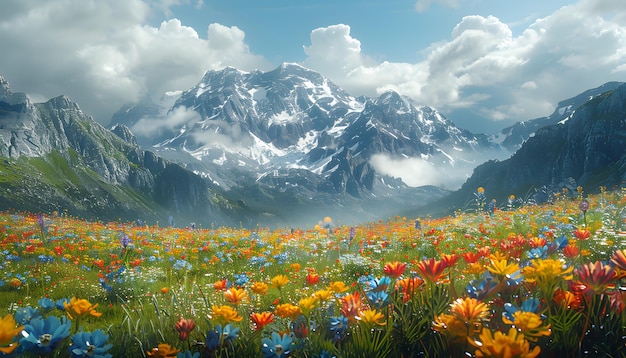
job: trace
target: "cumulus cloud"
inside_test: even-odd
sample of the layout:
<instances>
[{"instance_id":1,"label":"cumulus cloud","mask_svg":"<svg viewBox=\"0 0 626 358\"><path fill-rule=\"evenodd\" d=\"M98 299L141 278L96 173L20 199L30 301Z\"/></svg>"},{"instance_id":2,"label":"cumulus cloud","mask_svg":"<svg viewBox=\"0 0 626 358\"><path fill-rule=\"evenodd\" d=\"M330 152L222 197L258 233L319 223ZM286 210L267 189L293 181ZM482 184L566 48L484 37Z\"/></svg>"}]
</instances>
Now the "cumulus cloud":
<instances>
[{"instance_id":1,"label":"cumulus cloud","mask_svg":"<svg viewBox=\"0 0 626 358\"><path fill-rule=\"evenodd\" d=\"M456 188L462 184L466 179L467 173L460 169L456 170L453 168L439 168L421 158L394 158L384 154L375 154L370 159L370 163L375 170L380 174L400 179L407 185L413 187L432 185L447 188Z\"/></svg>"},{"instance_id":2,"label":"cumulus cloud","mask_svg":"<svg viewBox=\"0 0 626 358\"><path fill-rule=\"evenodd\" d=\"M626 79L626 13L621 0L581 0L574 4L566 6L514 33L509 26L494 16L465 16L450 31L450 36L421 50L422 60L411 62L377 61L363 52L360 40L351 35L349 24L339 24L313 29L310 35L310 44L303 47L306 57L302 64L321 73L353 94L374 96L388 90L394 90L423 104L435 107L462 126L476 130L466 118L486 118L508 124L550 114L558 101L609 81ZM206 70L232 66L245 70L268 70L276 66L250 51L241 28L214 23L207 26L206 33L200 33L174 17L154 27L149 22L157 14L169 14L170 7L182 4L203 4L197 0L60 0L56 1L10 0L4 2L0 18L0 70L16 91L27 91L32 98L46 98L66 94L99 121L106 124L121 105L148 96L157 99L166 91L185 90L196 84ZM461 0L417 0L415 9L422 12L435 3L453 7L459 5Z\"/></svg>"},{"instance_id":3,"label":"cumulus cloud","mask_svg":"<svg viewBox=\"0 0 626 358\"><path fill-rule=\"evenodd\" d=\"M180 128L184 125L191 126L202 119L199 113L192 109L188 109L184 106L178 106L168 113L163 117L153 117L147 116L140 119L132 126L131 130L136 136L148 138L156 136L163 132L169 132Z\"/></svg>"},{"instance_id":4,"label":"cumulus cloud","mask_svg":"<svg viewBox=\"0 0 626 358\"><path fill-rule=\"evenodd\" d=\"M0 15L0 48L4 49L0 61L0 68L11 83L18 83L21 90L49 98L64 93L80 104L83 110L105 125L122 105L147 95L157 99L166 91L187 89L196 84L206 70L223 68L227 64L244 70L269 69L269 64L261 57L250 52L245 42L245 33L235 26L229 27L218 24L209 25L206 34L201 36L193 28L183 25L179 19L166 20L157 27L149 25L149 20L155 11L162 11L182 1L176 0L147 2L138 0L64 0L47 2L26 0L9 2Z\"/></svg>"},{"instance_id":5,"label":"cumulus cloud","mask_svg":"<svg viewBox=\"0 0 626 358\"><path fill-rule=\"evenodd\" d=\"M626 79L626 13L620 0L582 0L575 4L563 7L547 17L536 20L518 35L514 36L509 26L493 16L466 16L452 29L450 38L434 44L423 51L424 60L416 63L373 62L361 50L359 40L351 37L349 26L343 25L313 30L311 37L311 46L304 49L308 56L304 64L323 73L328 73L331 79L354 94L370 95L392 89L408 96L423 104L436 107L442 112L462 115L470 113L483 118L510 123L550 114L559 101L609 81ZM415 7L424 9L434 1L420 0ZM452 7L455 1L442 1ZM463 123L469 128L473 123Z\"/></svg>"}]
</instances>

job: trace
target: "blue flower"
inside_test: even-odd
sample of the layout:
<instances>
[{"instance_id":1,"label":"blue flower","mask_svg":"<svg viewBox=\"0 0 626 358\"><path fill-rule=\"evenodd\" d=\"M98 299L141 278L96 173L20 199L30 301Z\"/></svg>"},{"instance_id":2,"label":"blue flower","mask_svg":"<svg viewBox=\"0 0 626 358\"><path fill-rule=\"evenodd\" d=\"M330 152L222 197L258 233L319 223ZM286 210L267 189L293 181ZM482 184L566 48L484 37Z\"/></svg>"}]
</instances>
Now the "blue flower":
<instances>
[{"instance_id":1,"label":"blue flower","mask_svg":"<svg viewBox=\"0 0 626 358\"><path fill-rule=\"evenodd\" d=\"M33 319L41 317L41 313L40 311L29 306L25 307L22 307L17 309L14 315L15 320L18 324L23 325L28 323Z\"/></svg>"},{"instance_id":2,"label":"blue flower","mask_svg":"<svg viewBox=\"0 0 626 358\"><path fill-rule=\"evenodd\" d=\"M188 350L188 351L183 352L179 352L177 355L177 358L198 358L200 355L199 351L192 354L192 352Z\"/></svg>"},{"instance_id":3,"label":"blue flower","mask_svg":"<svg viewBox=\"0 0 626 358\"><path fill-rule=\"evenodd\" d=\"M48 316L45 320L41 318L33 318L30 323L25 325L22 333L23 337L19 340L19 344L22 350L39 355L46 355L52 353L65 338L69 337L71 324L64 316L61 320L54 316Z\"/></svg>"},{"instance_id":4,"label":"blue flower","mask_svg":"<svg viewBox=\"0 0 626 358\"><path fill-rule=\"evenodd\" d=\"M503 313L504 316L511 321L514 321L513 314L518 311L529 312L537 313L539 305L539 300L533 297L526 300L522 302L520 309L511 303L505 303L504 306L505 311Z\"/></svg>"},{"instance_id":5,"label":"blue flower","mask_svg":"<svg viewBox=\"0 0 626 358\"><path fill-rule=\"evenodd\" d=\"M58 310L65 311L65 307L64 303L70 304L70 298L63 298L56 301L55 302L55 306Z\"/></svg>"},{"instance_id":6,"label":"blue flower","mask_svg":"<svg viewBox=\"0 0 626 358\"><path fill-rule=\"evenodd\" d=\"M344 315L337 317L331 317L329 329L333 334L332 342L337 342L341 340L346 332L348 327L348 319Z\"/></svg>"},{"instance_id":7,"label":"blue flower","mask_svg":"<svg viewBox=\"0 0 626 358\"><path fill-rule=\"evenodd\" d=\"M237 338L238 338L238 334L240 331L240 329L232 326L233 325L229 323L222 328L221 325L216 325L216 330L218 333L222 338L222 342L230 342Z\"/></svg>"},{"instance_id":8,"label":"blue flower","mask_svg":"<svg viewBox=\"0 0 626 358\"><path fill-rule=\"evenodd\" d=\"M384 291L371 291L366 293L366 296L370 303L374 308L379 308L379 309L384 307L387 306L389 300L389 295Z\"/></svg>"},{"instance_id":9,"label":"blue flower","mask_svg":"<svg viewBox=\"0 0 626 358\"><path fill-rule=\"evenodd\" d=\"M497 286L497 282L493 282L493 277L488 273L486 273L481 281L474 280L470 281L466 287L466 292L469 297L481 300L488 296Z\"/></svg>"},{"instance_id":10,"label":"blue flower","mask_svg":"<svg viewBox=\"0 0 626 358\"><path fill-rule=\"evenodd\" d=\"M528 254L528 258L531 259L543 259L547 258L548 252L548 245L544 245L546 246L537 247L530 250L529 250Z\"/></svg>"},{"instance_id":11,"label":"blue flower","mask_svg":"<svg viewBox=\"0 0 626 358\"><path fill-rule=\"evenodd\" d=\"M388 276L384 276L379 279L369 276L369 280L368 278L364 283L367 287L365 288L370 291L386 291L388 287L391 282L391 280Z\"/></svg>"},{"instance_id":12,"label":"blue flower","mask_svg":"<svg viewBox=\"0 0 626 358\"><path fill-rule=\"evenodd\" d=\"M55 308L55 303L53 300L44 297L44 298L38 300L38 304L40 308L41 308L43 312L47 312Z\"/></svg>"},{"instance_id":13,"label":"blue flower","mask_svg":"<svg viewBox=\"0 0 626 358\"><path fill-rule=\"evenodd\" d=\"M96 329L93 333L85 332L80 332L75 334L71 337L72 343L70 347L70 353L72 358L111 358L112 354L106 353L113 345L111 344L107 344L108 337L102 330Z\"/></svg>"},{"instance_id":14,"label":"blue flower","mask_svg":"<svg viewBox=\"0 0 626 358\"><path fill-rule=\"evenodd\" d=\"M209 351L213 351L220 347L225 343L232 343L235 339L239 337L240 329L234 327L229 323L223 327L219 324L215 326L215 329L207 331L205 342L206 346Z\"/></svg>"},{"instance_id":15,"label":"blue flower","mask_svg":"<svg viewBox=\"0 0 626 358\"><path fill-rule=\"evenodd\" d=\"M262 351L265 358L282 358L287 357L290 353L290 347L292 343L292 338L287 334L283 334L282 336L275 332L272 331L271 338L262 338Z\"/></svg>"}]
</instances>

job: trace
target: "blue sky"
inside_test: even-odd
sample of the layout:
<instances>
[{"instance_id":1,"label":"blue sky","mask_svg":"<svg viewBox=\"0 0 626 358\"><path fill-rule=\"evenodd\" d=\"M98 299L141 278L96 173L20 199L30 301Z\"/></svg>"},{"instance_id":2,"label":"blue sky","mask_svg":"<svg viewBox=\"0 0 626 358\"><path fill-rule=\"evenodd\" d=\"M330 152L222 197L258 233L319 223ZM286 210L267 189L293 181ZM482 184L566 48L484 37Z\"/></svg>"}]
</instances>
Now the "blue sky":
<instances>
[{"instance_id":1,"label":"blue sky","mask_svg":"<svg viewBox=\"0 0 626 358\"><path fill-rule=\"evenodd\" d=\"M437 2L426 2L423 10L417 11L415 0L360 0L322 0L316 1L282 0L277 1L237 0L222 1L206 0L200 3L183 3L169 8L170 13L154 17L152 22L155 26L171 17L185 19L185 24L192 27L200 34L204 33L209 23L217 22L229 26L237 26L246 33L246 41L252 52L260 54L274 63L303 61L306 57L302 47L310 44L311 30L336 24L346 24L350 26L352 36L360 40L363 52L379 61L408 62L423 59L423 50L434 43L447 40L454 26L466 15L496 16L517 34L536 19L547 16L571 1L557 0L528 0L515 2L496 0L478 0L443 3Z\"/></svg>"},{"instance_id":2,"label":"blue sky","mask_svg":"<svg viewBox=\"0 0 626 358\"><path fill-rule=\"evenodd\" d=\"M12 91L24 91L36 102L62 94L67 95L101 123L108 124L112 114L124 104L149 96L157 100L167 91L185 90L195 85L205 71L231 66L247 71L255 69L270 70L285 62L296 62L319 72L354 95L376 96L387 90L393 90L438 110L461 127L477 132L491 133L512 123L550 114L559 101L609 81L626 81L626 7L623 0L534 0L514 1L492 0L398 0L376 1L335 0L221 0L3 0L0 15L0 73L11 85Z\"/></svg>"}]
</instances>

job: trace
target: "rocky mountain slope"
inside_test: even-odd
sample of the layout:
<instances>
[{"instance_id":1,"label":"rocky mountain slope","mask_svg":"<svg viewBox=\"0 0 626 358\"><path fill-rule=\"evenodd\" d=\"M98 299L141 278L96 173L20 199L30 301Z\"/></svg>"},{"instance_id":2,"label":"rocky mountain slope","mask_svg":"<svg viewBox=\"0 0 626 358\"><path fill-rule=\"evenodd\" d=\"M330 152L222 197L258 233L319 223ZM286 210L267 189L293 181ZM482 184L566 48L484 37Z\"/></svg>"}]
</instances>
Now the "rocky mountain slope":
<instances>
[{"instance_id":1,"label":"rocky mountain slope","mask_svg":"<svg viewBox=\"0 0 626 358\"><path fill-rule=\"evenodd\" d=\"M340 215L346 220L374 220L409 204L407 198L419 198L424 204L448 192L434 186L453 188L461 184L475 166L488 158L506 157L509 153L490 141L487 136L460 129L433 108L418 105L394 92L387 92L375 98L356 97L352 96L318 73L295 64L283 64L271 72L243 72L233 68L207 72L197 85L181 94L174 100L174 94L168 94L158 103L146 102L124 108L113 117L110 127L122 124L129 127L136 135L139 144L203 176L252 207L272 215L285 215L280 208L295 208L290 203L299 203L299 211L304 214L308 207L316 206L328 214ZM407 160L420 165L404 176L391 169L388 163L399 162L408 167ZM363 208L377 202L380 212L368 214Z\"/></svg>"},{"instance_id":2,"label":"rocky mountain slope","mask_svg":"<svg viewBox=\"0 0 626 358\"><path fill-rule=\"evenodd\" d=\"M195 221L206 224L215 223L225 224L230 222L228 205L220 207L214 203L223 200L219 193L211 188L205 180L181 167L137 147L133 134L125 127L119 126L112 132L103 127L81 111L77 104L72 102L66 96L60 96L43 103L31 103L24 93L11 93L7 82L0 76L0 155L4 158L0 164L0 210L25 210L48 213L55 211L92 219L111 220L132 220L137 219L166 222L169 216L174 216L186 222Z\"/></svg>"},{"instance_id":3,"label":"rocky mountain slope","mask_svg":"<svg viewBox=\"0 0 626 358\"><path fill-rule=\"evenodd\" d=\"M431 208L443 211L458 208L472 200L473 194L478 187L484 187L487 195L502 204L511 193L529 202L543 202L551 200L554 194L561 192L563 188L568 188L570 193L575 193L578 186L582 186L586 192L597 192L601 186L611 189L622 187L626 184L626 84L622 83L613 89L592 98L572 111L568 117L558 123L538 129L532 137L525 141L519 150L507 160L499 161L489 161L477 167L471 176L460 189Z\"/></svg>"}]
</instances>

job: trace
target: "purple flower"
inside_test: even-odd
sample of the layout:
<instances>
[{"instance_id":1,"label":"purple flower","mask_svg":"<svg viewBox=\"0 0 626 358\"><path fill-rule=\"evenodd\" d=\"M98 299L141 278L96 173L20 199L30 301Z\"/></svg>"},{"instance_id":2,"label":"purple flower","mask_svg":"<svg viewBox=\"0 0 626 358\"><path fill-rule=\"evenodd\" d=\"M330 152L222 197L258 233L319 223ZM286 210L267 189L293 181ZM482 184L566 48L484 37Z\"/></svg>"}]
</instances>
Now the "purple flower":
<instances>
[{"instance_id":1,"label":"purple flower","mask_svg":"<svg viewBox=\"0 0 626 358\"><path fill-rule=\"evenodd\" d=\"M579 209L584 213L589 209L590 205L589 201L586 200L586 199L582 199L579 205Z\"/></svg>"},{"instance_id":2,"label":"purple flower","mask_svg":"<svg viewBox=\"0 0 626 358\"><path fill-rule=\"evenodd\" d=\"M120 238L121 245L125 248L130 244L131 240L125 233L122 233L121 236L121 240Z\"/></svg>"}]
</instances>

